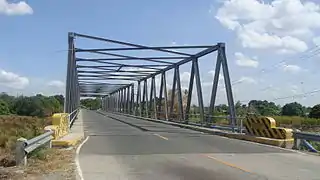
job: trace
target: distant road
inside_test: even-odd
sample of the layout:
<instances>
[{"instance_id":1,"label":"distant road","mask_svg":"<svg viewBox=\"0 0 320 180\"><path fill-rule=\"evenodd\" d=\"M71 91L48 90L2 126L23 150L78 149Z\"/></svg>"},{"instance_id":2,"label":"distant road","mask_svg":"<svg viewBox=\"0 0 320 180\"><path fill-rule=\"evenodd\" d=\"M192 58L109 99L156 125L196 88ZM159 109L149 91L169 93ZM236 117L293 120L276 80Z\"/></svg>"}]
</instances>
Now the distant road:
<instances>
[{"instance_id":1,"label":"distant road","mask_svg":"<svg viewBox=\"0 0 320 180\"><path fill-rule=\"evenodd\" d=\"M85 132L89 139L81 148L79 156L79 161L83 176L85 180L197 180L263 180L267 179L274 180L320 180L320 156L314 156L281 149L223 137L204 134L203 133L162 124L111 114L102 115L94 111L82 110L82 114Z\"/></svg>"}]
</instances>

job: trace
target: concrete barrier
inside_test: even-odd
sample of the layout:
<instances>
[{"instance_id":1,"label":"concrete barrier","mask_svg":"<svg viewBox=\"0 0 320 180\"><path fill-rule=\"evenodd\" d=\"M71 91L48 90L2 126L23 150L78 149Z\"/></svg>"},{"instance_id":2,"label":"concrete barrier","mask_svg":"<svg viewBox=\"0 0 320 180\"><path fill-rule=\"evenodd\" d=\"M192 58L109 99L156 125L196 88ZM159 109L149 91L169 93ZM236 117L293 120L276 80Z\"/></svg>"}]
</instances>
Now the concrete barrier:
<instances>
[{"instance_id":1,"label":"concrete barrier","mask_svg":"<svg viewBox=\"0 0 320 180\"><path fill-rule=\"evenodd\" d=\"M77 136L79 135L70 134L69 123L69 114L67 113L55 113L52 117L52 125L48 126L45 127L45 130L51 130L54 132L53 135L52 146L59 147L64 147L73 146L77 144L83 137Z\"/></svg>"},{"instance_id":2,"label":"concrete barrier","mask_svg":"<svg viewBox=\"0 0 320 180\"><path fill-rule=\"evenodd\" d=\"M46 130L50 129L51 130L54 132L53 136L55 141L56 140L57 140L68 134L69 130L68 114L66 113L55 113L52 117L52 125L48 126L45 127Z\"/></svg>"},{"instance_id":3,"label":"concrete barrier","mask_svg":"<svg viewBox=\"0 0 320 180\"><path fill-rule=\"evenodd\" d=\"M271 145L287 148L292 148L294 140L293 137L293 130L288 128L286 128L276 127L276 120L270 117L260 116L256 115L252 114L254 115L248 115L245 119L243 123L246 129L246 134L234 134L228 135L228 137L233 138L250 141Z\"/></svg>"},{"instance_id":4,"label":"concrete barrier","mask_svg":"<svg viewBox=\"0 0 320 180\"><path fill-rule=\"evenodd\" d=\"M293 130L288 128L286 128L276 127L276 122L273 118L269 117L254 115L249 115L245 118L244 123L244 125L247 131L247 134L250 135L275 139L292 139L293 137Z\"/></svg>"}]
</instances>

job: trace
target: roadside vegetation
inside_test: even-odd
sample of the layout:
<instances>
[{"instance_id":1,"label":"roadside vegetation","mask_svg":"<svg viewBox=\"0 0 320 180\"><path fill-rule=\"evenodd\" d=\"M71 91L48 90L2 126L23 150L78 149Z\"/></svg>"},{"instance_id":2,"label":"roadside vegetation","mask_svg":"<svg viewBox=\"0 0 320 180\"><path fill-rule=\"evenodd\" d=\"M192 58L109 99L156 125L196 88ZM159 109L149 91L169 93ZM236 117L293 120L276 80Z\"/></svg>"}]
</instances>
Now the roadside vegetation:
<instances>
[{"instance_id":1,"label":"roadside vegetation","mask_svg":"<svg viewBox=\"0 0 320 180\"><path fill-rule=\"evenodd\" d=\"M41 148L35 151L29 155L28 164L31 165L25 168L14 167L16 164L14 158L14 152L17 139L21 137L29 139L44 133L44 127L51 124L51 116L55 113L62 112L63 104L64 100L62 95L50 96L37 95L28 97L24 96L15 97L1 92L0 97L0 179L29 179L37 176L37 173L48 172L54 170L59 170L64 171L64 165L69 164L72 159L73 153L69 152L69 151L62 154L61 150ZM62 156L55 156L59 154Z\"/></svg>"}]
</instances>

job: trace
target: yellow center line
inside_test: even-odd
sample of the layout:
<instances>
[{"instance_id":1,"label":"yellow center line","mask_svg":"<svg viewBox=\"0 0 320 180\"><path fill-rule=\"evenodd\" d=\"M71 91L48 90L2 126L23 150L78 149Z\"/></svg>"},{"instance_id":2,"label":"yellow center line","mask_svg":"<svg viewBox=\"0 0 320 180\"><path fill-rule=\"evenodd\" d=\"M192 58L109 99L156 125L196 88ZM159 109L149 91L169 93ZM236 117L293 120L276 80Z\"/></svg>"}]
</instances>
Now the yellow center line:
<instances>
[{"instance_id":1,"label":"yellow center line","mask_svg":"<svg viewBox=\"0 0 320 180\"><path fill-rule=\"evenodd\" d=\"M167 140L169 139L165 137L158 134L154 134L154 135L159 137L165 140Z\"/></svg>"},{"instance_id":2,"label":"yellow center line","mask_svg":"<svg viewBox=\"0 0 320 180\"><path fill-rule=\"evenodd\" d=\"M231 167L235 168L248 173L252 173L251 172L245 169L233 164L220 160L215 157L214 157L210 155L202 155L208 158L212 159L220 163L228 166Z\"/></svg>"}]
</instances>

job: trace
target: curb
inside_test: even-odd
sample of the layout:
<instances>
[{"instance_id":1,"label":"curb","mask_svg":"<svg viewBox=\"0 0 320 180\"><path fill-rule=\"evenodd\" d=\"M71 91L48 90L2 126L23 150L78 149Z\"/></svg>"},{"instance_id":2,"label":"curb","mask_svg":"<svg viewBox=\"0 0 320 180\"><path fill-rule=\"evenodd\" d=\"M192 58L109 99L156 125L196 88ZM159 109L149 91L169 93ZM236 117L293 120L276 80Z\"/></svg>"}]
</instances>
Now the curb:
<instances>
[{"instance_id":1,"label":"curb","mask_svg":"<svg viewBox=\"0 0 320 180\"><path fill-rule=\"evenodd\" d=\"M77 145L84 137L80 135L72 139L68 140L52 140L52 146L55 147L68 147Z\"/></svg>"}]
</instances>

